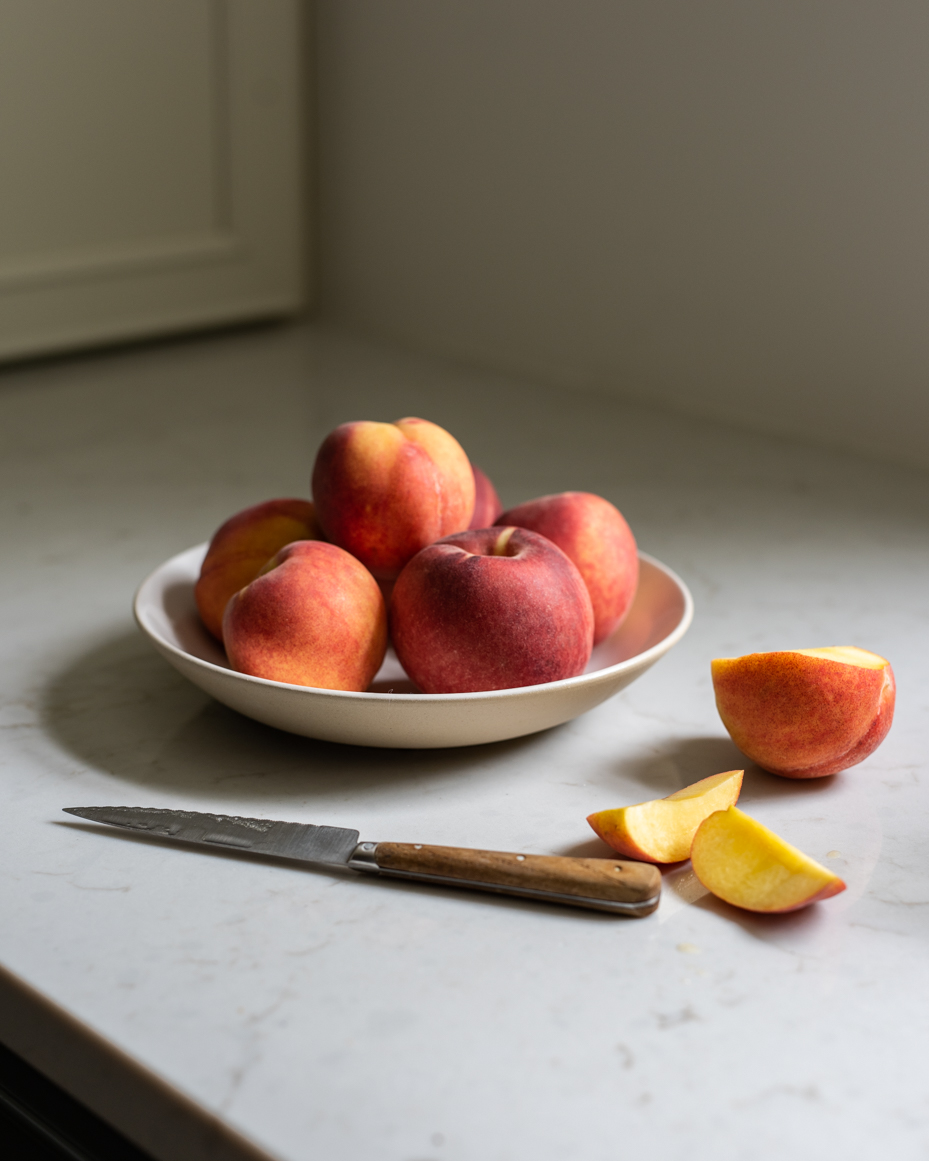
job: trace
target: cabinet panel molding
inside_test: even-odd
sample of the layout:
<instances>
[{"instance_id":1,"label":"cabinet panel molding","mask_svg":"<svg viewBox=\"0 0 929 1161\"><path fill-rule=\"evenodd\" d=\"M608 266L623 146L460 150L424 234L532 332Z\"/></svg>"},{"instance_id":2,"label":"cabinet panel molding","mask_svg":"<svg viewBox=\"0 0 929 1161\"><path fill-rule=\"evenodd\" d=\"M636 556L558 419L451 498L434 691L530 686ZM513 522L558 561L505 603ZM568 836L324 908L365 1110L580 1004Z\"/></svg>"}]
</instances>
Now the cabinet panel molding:
<instances>
[{"instance_id":1,"label":"cabinet panel molding","mask_svg":"<svg viewBox=\"0 0 929 1161\"><path fill-rule=\"evenodd\" d=\"M7 210L0 218L0 358L12 358L117 340L298 311L306 301L305 10L301 0L155 0L83 0L72 6L53 0L0 0L0 157L0 202Z\"/></svg>"}]
</instances>

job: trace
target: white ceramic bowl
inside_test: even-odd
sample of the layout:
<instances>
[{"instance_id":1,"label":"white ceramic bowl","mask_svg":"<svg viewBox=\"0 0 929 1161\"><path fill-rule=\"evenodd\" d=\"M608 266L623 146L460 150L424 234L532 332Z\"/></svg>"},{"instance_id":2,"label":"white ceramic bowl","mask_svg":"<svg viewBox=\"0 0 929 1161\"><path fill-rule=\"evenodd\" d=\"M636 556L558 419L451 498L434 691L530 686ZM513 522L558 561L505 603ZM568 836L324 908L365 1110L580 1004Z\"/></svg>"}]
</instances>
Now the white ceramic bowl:
<instances>
[{"instance_id":1,"label":"white ceramic bowl","mask_svg":"<svg viewBox=\"0 0 929 1161\"><path fill-rule=\"evenodd\" d=\"M665 654L685 633L693 616L693 602L687 587L669 568L641 553L640 585L631 611L616 632L596 648L584 675L546 684L487 692L429 695L416 692L391 651L368 692L358 693L298 686L245 675L229 669L223 649L203 628L194 603L194 587L207 546L203 544L167 560L141 584L133 608L139 626L161 654L188 679L221 702L251 718L294 733L335 742L397 748L448 747L486 743L525 735L569 721L626 687Z\"/></svg>"}]
</instances>

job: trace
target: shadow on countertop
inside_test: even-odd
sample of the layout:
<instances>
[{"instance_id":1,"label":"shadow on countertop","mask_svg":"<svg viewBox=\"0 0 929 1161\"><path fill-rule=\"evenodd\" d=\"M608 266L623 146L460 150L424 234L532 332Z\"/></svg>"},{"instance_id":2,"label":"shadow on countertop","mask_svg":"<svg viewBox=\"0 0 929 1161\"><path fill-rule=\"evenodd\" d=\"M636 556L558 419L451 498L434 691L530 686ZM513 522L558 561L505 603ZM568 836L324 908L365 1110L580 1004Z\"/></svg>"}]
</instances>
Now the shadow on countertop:
<instances>
[{"instance_id":1,"label":"shadow on countertop","mask_svg":"<svg viewBox=\"0 0 929 1161\"><path fill-rule=\"evenodd\" d=\"M622 765L623 774L633 774L639 782L655 786L655 797L662 797L709 776L729 770L744 769L744 778L738 806L750 810L753 804L763 801L821 795L837 785L836 777L808 779L791 779L766 772L741 753L728 736L695 736L674 738L638 758L624 758ZM668 786L668 769L677 770L680 778L679 786Z\"/></svg>"},{"instance_id":2,"label":"shadow on countertop","mask_svg":"<svg viewBox=\"0 0 929 1161\"><path fill-rule=\"evenodd\" d=\"M465 772L470 778L492 777L496 758L541 745L546 733L486 745L437 750L387 749L348 746L293 735L251 720L214 701L171 668L137 632L123 632L97 644L71 662L46 688L42 711L43 726L59 745L83 764L102 770L123 783L230 800L244 798L308 798L341 790L348 794L416 786Z\"/></svg>"}]
</instances>

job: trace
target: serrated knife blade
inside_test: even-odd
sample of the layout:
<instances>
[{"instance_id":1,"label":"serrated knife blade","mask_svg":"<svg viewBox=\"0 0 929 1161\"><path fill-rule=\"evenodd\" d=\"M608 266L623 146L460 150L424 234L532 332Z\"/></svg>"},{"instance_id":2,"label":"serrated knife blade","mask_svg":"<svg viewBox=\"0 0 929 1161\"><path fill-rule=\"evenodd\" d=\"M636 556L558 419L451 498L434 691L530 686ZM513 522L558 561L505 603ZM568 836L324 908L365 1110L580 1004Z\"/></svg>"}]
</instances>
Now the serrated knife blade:
<instances>
[{"instance_id":1,"label":"serrated knife blade","mask_svg":"<svg viewBox=\"0 0 929 1161\"><path fill-rule=\"evenodd\" d=\"M358 843L359 831L349 829L182 810L138 807L90 807L86 808L65 808L65 812L95 822L141 832L176 841L224 847L235 850L311 863L347 865Z\"/></svg>"},{"instance_id":2,"label":"serrated knife blade","mask_svg":"<svg viewBox=\"0 0 929 1161\"><path fill-rule=\"evenodd\" d=\"M64 812L83 819L176 842L223 848L245 854L271 856L316 865L346 867L356 871L447 886L470 888L632 916L648 915L659 905L661 876L655 865L625 860L536 855L406 843L360 842L358 830L184 810L141 807L71 807Z\"/></svg>"}]
</instances>

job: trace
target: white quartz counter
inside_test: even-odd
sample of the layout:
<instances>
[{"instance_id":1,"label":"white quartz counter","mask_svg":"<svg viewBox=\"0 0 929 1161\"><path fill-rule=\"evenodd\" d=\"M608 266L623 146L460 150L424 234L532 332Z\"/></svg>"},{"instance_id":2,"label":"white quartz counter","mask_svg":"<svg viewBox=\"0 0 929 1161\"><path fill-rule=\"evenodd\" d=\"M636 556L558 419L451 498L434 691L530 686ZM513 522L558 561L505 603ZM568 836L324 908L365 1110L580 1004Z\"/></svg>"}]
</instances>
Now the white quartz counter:
<instances>
[{"instance_id":1,"label":"white quartz counter","mask_svg":"<svg viewBox=\"0 0 929 1161\"><path fill-rule=\"evenodd\" d=\"M929 766L929 479L917 473L624 404L603 395L561 392L399 355L310 328L271 329L7 370L0 377L0 587L0 1036L165 1161L264 1156L290 1161L612 1161L618 1157L771 1161L872 1156L923 1158L929 1151ZM231 511L274 495L306 494L315 446L338 421L420 414L447 426L497 483L506 504L570 487L600 492L621 506L644 549L675 568L693 588L697 616L685 641L630 689L574 723L525 740L445 752L374 751L313 742L261 727L212 702L168 667L134 629L129 608L135 585L162 559L205 538ZM752 918L708 897L685 867L666 874L660 911L642 921L281 866L164 845L67 822L62 806L118 804L179 806L350 826L371 837L551 853L607 854L584 820L590 811L656 796L742 762L716 716L708 671L712 656L824 644L858 644L891 658L899 685L897 719L886 743L862 765L837 777L798 785L748 767L741 805L848 880L847 893L792 916Z\"/></svg>"}]
</instances>

